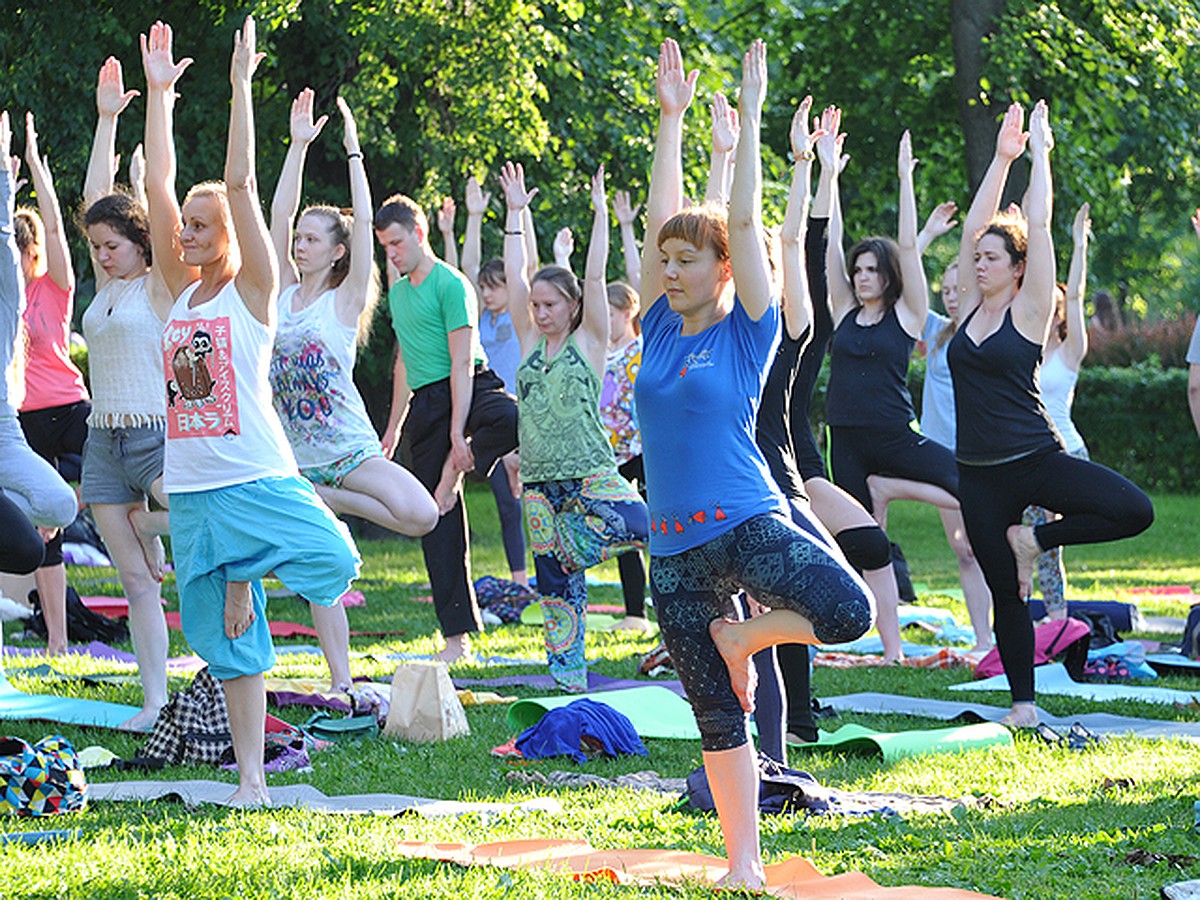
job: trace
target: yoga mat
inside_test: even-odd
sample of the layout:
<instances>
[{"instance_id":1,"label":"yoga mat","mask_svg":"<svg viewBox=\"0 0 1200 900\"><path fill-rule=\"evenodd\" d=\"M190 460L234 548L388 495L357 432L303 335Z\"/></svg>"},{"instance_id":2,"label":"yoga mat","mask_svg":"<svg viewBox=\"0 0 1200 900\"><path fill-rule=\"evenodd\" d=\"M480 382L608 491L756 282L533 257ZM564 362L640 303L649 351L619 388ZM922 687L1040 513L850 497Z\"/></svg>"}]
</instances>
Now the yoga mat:
<instances>
[{"instance_id":1,"label":"yoga mat","mask_svg":"<svg viewBox=\"0 0 1200 900\"><path fill-rule=\"evenodd\" d=\"M883 642L881 637L877 635L867 635L850 642L830 645L821 645L818 649L823 652L846 653L868 655L878 655L883 653ZM903 654L909 657L918 657L936 654L942 647L902 641L901 646Z\"/></svg>"},{"instance_id":2,"label":"yoga mat","mask_svg":"<svg viewBox=\"0 0 1200 900\"><path fill-rule=\"evenodd\" d=\"M268 787L272 805L310 809L327 813L392 815L412 811L429 818L454 816L470 813L545 812L556 814L561 813L561 805L554 798L542 797L519 803L460 802L394 794L372 794L329 796L308 784ZM89 784L90 801L128 801L147 802L167 798L177 798L189 806L205 803L227 806L226 800L233 792L235 784L208 780L186 780L182 781L125 781Z\"/></svg>"},{"instance_id":3,"label":"yoga mat","mask_svg":"<svg viewBox=\"0 0 1200 900\"><path fill-rule=\"evenodd\" d=\"M605 880L613 883L654 886L670 882L713 883L728 872L728 861L714 856L660 849L600 850L581 840L521 840L475 845L405 841L395 845L401 856L443 861L463 866L485 866L507 868L534 868L559 873L579 881ZM765 866L767 880L766 893L776 897L816 900L873 900L877 898L955 900L989 897L972 891L924 886L882 887L862 872L848 872L826 877L801 856Z\"/></svg>"},{"instance_id":4,"label":"yoga mat","mask_svg":"<svg viewBox=\"0 0 1200 900\"><path fill-rule=\"evenodd\" d=\"M474 687L491 688L518 686L526 686L552 691L557 685L552 675L513 675L495 678L464 678L456 677L452 679L456 688ZM589 672L587 676L588 691L607 691L656 685L672 691L682 697L686 696L681 684L677 679L665 680L622 679Z\"/></svg>"},{"instance_id":5,"label":"yoga mat","mask_svg":"<svg viewBox=\"0 0 1200 900\"><path fill-rule=\"evenodd\" d=\"M607 614L595 613L589 611L586 615L585 628L592 631L608 629L618 620L617 616ZM522 611L520 620L522 625L539 626L544 625L544 618L540 603L531 603Z\"/></svg>"},{"instance_id":6,"label":"yoga mat","mask_svg":"<svg viewBox=\"0 0 1200 900\"><path fill-rule=\"evenodd\" d=\"M43 720L70 724L111 728L115 729L140 711L137 707L95 700L40 694L27 694L16 689L4 674L0 671L0 719L29 720Z\"/></svg>"},{"instance_id":7,"label":"yoga mat","mask_svg":"<svg viewBox=\"0 0 1200 900\"><path fill-rule=\"evenodd\" d=\"M119 650L101 642L93 641L86 645L78 645L70 646L66 652L71 655L85 655L100 659L125 663L136 664L136 658L134 654ZM44 655L45 647L24 647L6 646L2 649L6 655L26 657Z\"/></svg>"},{"instance_id":8,"label":"yoga mat","mask_svg":"<svg viewBox=\"0 0 1200 900\"><path fill-rule=\"evenodd\" d=\"M944 624L955 624L954 614L945 609L901 604L898 610L899 623L901 628L918 622L937 625Z\"/></svg>"},{"instance_id":9,"label":"yoga mat","mask_svg":"<svg viewBox=\"0 0 1200 900\"><path fill-rule=\"evenodd\" d=\"M607 704L627 716L640 737L675 739L698 739L699 735L690 703L673 692L657 684L627 689L587 694L590 699ZM511 729L520 731L537 723L548 709L565 706L579 698L579 695L558 695L548 697L518 700L508 711L507 722Z\"/></svg>"},{"instance_id":10,"label":"yoga mat","mask_svg":"<svg viewBox=\"0 0 1200 900\"><path fill-rule=\"evenodd\" d=\"M1188 674L1200 674L1200 660L1195 660L1181 653L1158 652L1146 654L1146 662L1156 669L1166 672L1182 672Z\"/></svg>"},{"instance_id":11,"label":"yoga mat","mask_svg":"<svg viewBox=\"0 0 1200 900\"><path fill-rule=\"evenodd\" d=\"M1077 697L1102 702L1114 700L1135 700L1152 703L1167 704L1197 702L1200 693L1165 688L1118 684L1082 683L1073 681L1062 663L1051 663L1034 668L1035 692L1043 694ZM987 679L949 686L951 691L1010 691L1006 675L1002 674Z\"/></svg>"},{"instance_id":12,"label":"yoga mat","mask_svg":"<svg viewBox=\"0 0 1200 900\"><path fill-rule=\"evenodd\" d=\"M311 637L318 637L318 633L314 627L293 622L278 620L268 620L269 632L272 637L285 638L298 636ZM390 637L407 635L407 630L388 630L386 631L350 631L349 635L353 637ZM165 617L168 627L177 630L182 630L180 612L165 612Z\"/></svg>"},{"instance_id":13,"label":"yoga mat","mask_svg":"<svg viewBox=\"0 0 1200 900\"><path fill-rule=\"evenodd\" d=\"M476 656L472 655L462 657L450 663L451 666L459 665L480 667L497 666L545 666L545 659L510 657L498 655L486 656ZM399 652L394 652L382 657L389 660L406 661L425 661L438 659L437 655Z\"/></svg>"},{"instance_id":14,"label":"yoga mat","mask_svg":"<svg viewBox=\"0 0 1200 900\"><path fill-rule=\"evenodd\" d=\"M943 729L917 730L890 733L877 731L856 723L847 723L833 732L820 731L817 743L798 743L791 746L804 750L842 750L882 756L885 763L891 763L906 757L937 753L953 753L999 746L1012 746L1012 735L1004 726L990 722Z\"/></svg>"},{"instance_id":15,"label":"yoga mat","mask_svg":"<svg viewBox=\"0 0 1200 900\"><path fill-rule=\"evenodd\" d=\"M997 722L1010 712L1010 708L962 702L868 692L824 698L823 702L840 713L851 712L868 714L909 715L948 721L958 719ZM1095 732L1113 735L1129 734L1143 738L1179 738L1200 743L1200 722L1184 722L1123 716L1109 713L1089 713L1060 717L1039 709L1039 720L1061 730L1067 730L1073 722L1079 722Z\"/></svg>"}]
</instances>

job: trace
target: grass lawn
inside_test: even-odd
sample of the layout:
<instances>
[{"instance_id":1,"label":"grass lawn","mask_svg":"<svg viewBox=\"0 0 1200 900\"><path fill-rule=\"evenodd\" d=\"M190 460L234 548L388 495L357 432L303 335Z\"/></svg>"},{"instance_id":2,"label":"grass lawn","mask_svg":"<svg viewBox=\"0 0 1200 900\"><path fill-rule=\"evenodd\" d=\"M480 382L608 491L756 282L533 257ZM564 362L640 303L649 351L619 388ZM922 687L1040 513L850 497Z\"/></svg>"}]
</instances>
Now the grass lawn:
<instances>
[{"instance_id":1,"label":"grass lawn","mask_svg":"<svg viewBox=\"0 0 1200 900\"><path fill-rule=\"evenodd\" d=\"M699 886L636 888L583 884L536 872L460 868L399 857L394 846L400 840L480 842L509 838L578 838L602 848L650 847L723 854L716 818L680 812L673 797L628 789L547 787L511 780L510 772L569 770L612 776L651 768L664 777L683 777L701 762L698 742L647 740L651 756L576 764L563 758L515 767L487 753L510 737L502 706L468 708L472 736L439 745L406 745L382 738L317 754L311 773L268 776L272 785L308 782L328 794L392 792L450 799L514 801L549 795L562 802L562 814L470 815L452 819L344 817L292 810L236 812L206 806L192 811L175 802L99 804L71 817L5 822L6 831L70 828L77 833L62 844L0 846L0 898L269 898L480 897L711 896ZM792 752L791 763L831 787L987 798L984 803L948 814L905 817L782 816L763 820L763 843L768 862L804 854L825 874L860 869L882 884L956 886L1011 898L1157 897L1161 885L1200 876L1192 802L1200 797L1200 749L1188 743L1121 738L1083 752L1052 748L1022 732L1011 749L911 758L888 766L861 756ZM1200 583L1200 502L1194 497L1156 497L1157 522L1144 536L1115 545L1067 550L1070 598L1115 598L1125 586ZM406 630L394 639L352 638L355 674L387 679L395 668L387 652L433 652L438 646L432 607L412 600L426 591L419 546L411 541L362 542L364 607L348 610L353 630ZM962 602L937 591L957 587L956 568L932 509L894 503L889 530L905 549L915 578L931 589L923 604L949 607L965 623ZM947 687L968 677L962 672L894 668L845 671L817 668L813 687L819 697L869 690L959 700ZM656 639L616 632L588 634L588 653L594 671L627 678ZM506 573L493 504L484 487L471 486L474 574ZM124 757L134 756L143 739L119 733L29 722L5 722L2 731L34 741L57 729L80 748L97 743ZM138 704L141 692L130 686L91 687L21 674L40 659L7 659L8 671L19 688ZM507 625L477 639L480 655L541 656L540 631ZM120 592L112 569L71 569L71 581L82 594ZM936 722L896 717L847 715L843 719L886 730L938 726ZM276 675L324 677L321 657L282 657ZM1109 711L1154 718L1194 718L1196 714L1154 704L1126 703ZM1046 696L1042 707L1059 715L1101 710L1095 703ZM87 658L68 657L53 662L65 675L114 670ZM308 623L308 614L298 600L273 600L271 617ZM233 779L228 773L181 766L149 777ZM544 669L455 666L455 675L490 677ZM1180 601L1146 600L1147 615L1185 616ZM1157 683L1200 693L1200 678L1171 677ZM595 588L593 602L620 603L618 587ZM309 712L291 707L271 711L299 724ZM1006 695L983 693L966 699L1005 706ZM172 632L171 655L188 652L182 637ZM89 775L94 783L124 777L101 769ZM595 573L615 583L614 563ZM1137 865L1126 863L1128 853L1146 853ZM176 609L173 583L165 593Z\"/></svg>"}]
</instances>

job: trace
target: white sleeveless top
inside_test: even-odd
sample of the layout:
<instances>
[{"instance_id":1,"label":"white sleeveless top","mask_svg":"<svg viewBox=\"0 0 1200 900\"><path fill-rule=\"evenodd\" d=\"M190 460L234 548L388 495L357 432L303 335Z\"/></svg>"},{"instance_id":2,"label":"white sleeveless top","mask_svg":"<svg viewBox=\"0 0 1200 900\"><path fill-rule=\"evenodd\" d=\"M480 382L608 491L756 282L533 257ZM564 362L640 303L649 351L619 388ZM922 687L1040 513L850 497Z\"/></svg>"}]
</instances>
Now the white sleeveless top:
<instances>
[{"instance_id":1,"label":"white sleeveless top","mask_svg":"<svg viewBox=\"0 0 1200 900\"><path fill-rule=\"evenodd\" d=\"M271 400L268 372L275 330L258 321L246 308L231 279L213 299L191 310L188 304L200 282L186 288L173 307L162 338L167 394L167 437L163 487L168 493L200 491L240 484L266 477L298 475L295 462Z\"/></svg>"},{"instance_id":2,"label":"white sleeveless top","mask_svg":"<svg viewBox=\"0 0 1200 900\"><path fill-rule=\"evenodd\" d=\"M1078 373L1072 370L1063 362L1060 352L1055 352L1044 360L1040 368L1040 387L1043 404L1063 439L1064 445L1068 453L1077 454L1086 448L1085 442L1072 421L1071 413Z\"/></svg>"},{"instance_id":3,"label":"white sleeveless top","mask_svg":"<svg viewBox=\"0 0 1200 900\"><path fill-rule=\"evenodd\" d=\"M133 279L111 279L99 291L82 316L82 329L88 345L89 375L92 393L92 410L87 422L90 427L109 428L164 425L166 416L166 395L162 388L163 359L161 350L163 323L155 312L148 295L148 275L143 275Z\"/></svg>"},{"instance_id":4,"label":"white sleeveless top","mask_svg":"<svg viewBox=\"0 0 1200 900\"><path fill-rule=\"evenodd\" d=\"M300 468L327 466L363 448L379 448L380 440L367 414L365 405L352 377L356 357L357 327L344 325L337 317L334 289L327 290L305 308L294 312L293 303L299 285L291 285L281 293L278 306L278 321L270 370L270 380L275 408Z\"/></svg>"}]
</instances>

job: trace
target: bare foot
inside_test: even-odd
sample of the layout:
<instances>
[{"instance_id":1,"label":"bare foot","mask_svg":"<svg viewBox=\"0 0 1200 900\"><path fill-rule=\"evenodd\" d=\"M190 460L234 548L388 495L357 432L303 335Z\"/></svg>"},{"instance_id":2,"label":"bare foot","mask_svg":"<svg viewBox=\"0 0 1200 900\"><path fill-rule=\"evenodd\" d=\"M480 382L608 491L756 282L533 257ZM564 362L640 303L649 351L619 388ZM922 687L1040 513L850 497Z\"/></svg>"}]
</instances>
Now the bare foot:
<instances>
[{"instance_id":1,"label":"bare foot","mask_svg":"<svg viewBox=\"0 0 1200 900\"><path fill-rule=\"evenodd\" d=\"M144 517L151 514L147 510L133 509L129 512L130 522L141 546L149 572L155 581L162 582L165 568L165 551L161 540L158 535L150 532L146 529Z\"/></svg>"},{"instance_id":2,"label":"bare foot","mask_svg":"<svg viewBox=\"0 0 1200 900\"><path fill-rule=\"evenodd\" d=\"M1018 728L1035 728L1039 723L1039 715L1035 703L1022 702L1013 704L1011 711L1001 719L999 724L1009 727Z\"/></svg>"},{"instance_id":3,"label":"bare foot","mask_svg":"<svg viewBox=\"0 0 1200 900\"><path fill-rule=\"evenodd\" d=\"M710 634L728 669L732 688L742 707L748 713L754 712L754 697L756 686L756 671L750 659L750 655L740 648L737 636L738 623L731 622L722 618L718 618L709 623Z\"/></svg>"},{"instance_id":4,"label":"bare foot","mask_svg":"<svg viewBox=\"0 0 1200 900\"><path fill-rule=\"evenodd\" d=\"M242 809L252 809L272 806L268 790L265 786L257 787L239 786L237 790L226 800L224 805Z\"/></svg>"},{"instance_id":5,"label":"bare foot","mask_svg":"<svg viewBox=\"0 0 1200 900\"><path fill-rule=\"evenodd\" d=\"M501 464L504 466L510 490L515 499L521 500L522 495L522 487L520 479L519 466L519 454L515 451L501 458Z\"/></svg>"},{"instance_id":6,"label":"bare foot","mask_svg":"<svg viewBox=\"0 0 1200 900\"><path fill-rule=\"evenodd\" d=\"M715 883L716 887L728 890L759 892L766 884L765 872L760 862L757 866L750 866L743 869L731 867L728 873Z\"/></svg>"},{"instance_id":7,"label":"bare foot","mask_svg":"<svg viewBox=\"0 0 1200 900\"><path fill-rule=\"evenodd\" d=\"M463 473L450 470L443 472L441 479L435 488L433 496L440 515L445 515L451 511L459 500L463 478Z\"/></svg>"},{"instance_id":8,"label":"bare foot","mask_svg":"<svg viewBox=\"0 0 1200 900\"><path fill-rule=\"evenodd\" d=\"M1007 528L1007 538L1015 558L1019 587L1023 601L1030 597L1032 589L1032 578L1033 568L1038 556L1043 552L1037 543L1032 527L1020 525L1014 525Z\"/></svg>"},{"instance_id":9,"label":"bare foot","mask_svg":"<svg viewBox=\"0 0 1200 900\"><path fill-rule=\"evenodd\" d=\"M227 582L224 617L225 633L231 639L236 639L246 632L255 619L250 582Z\"/></svg>"},{"instance_id":10,"label":"bare foot","mask_svg":"<svg viewBox=\"0 0 1200 900\"><path fill-rule=\"evenodd\" d=\"M48 643L46 653L48 657L60 656L68 652L68 644L55 641L55 642Z\"/></svg>"},{"instance_id":11,"label":"bare foot","mask_svg":"<svg viewBox=\"0 0 1200 900\"><path fill-rule=\"evenodd\" d=\"M624 630L628 630L643 633L650 633L654 628L645 616L633 616L627 615L617 621L608 629L613 631Z\"/></svg>"},{"instance_id":12,"label":"bare foot","mask_svg":"<svg viewBox=\"0 0 1200 900\"><path fill-rule=\"evenodd\" d=\"M882 658L885 663L895 663L899 662L905 658L902 651L898 651L894 653L885 652Z\"/></svg>"},{"instance_id":13,"label":"bare foot","mask_svg":"<svg viewBox=\"0 0 1200 900\"><path fill-rule=\"evenodd\" d=\"M161 707L144 707L139 712L125 722L118 726L119 730L139 732L148 732L153 730Z\"/></svg>"},{"instance_id":14,"label":"bare foot","mask_svg":"<svg viewBox=\"0 0 1200 900\"><path fill-rule=\"evenodd\" d=\"M468 633L464 633L446 638L446 645L444 649L435 655L435 659L449 663L461 659L470 655L471 651L470 639Z\"/></svg>"}]
</instances>

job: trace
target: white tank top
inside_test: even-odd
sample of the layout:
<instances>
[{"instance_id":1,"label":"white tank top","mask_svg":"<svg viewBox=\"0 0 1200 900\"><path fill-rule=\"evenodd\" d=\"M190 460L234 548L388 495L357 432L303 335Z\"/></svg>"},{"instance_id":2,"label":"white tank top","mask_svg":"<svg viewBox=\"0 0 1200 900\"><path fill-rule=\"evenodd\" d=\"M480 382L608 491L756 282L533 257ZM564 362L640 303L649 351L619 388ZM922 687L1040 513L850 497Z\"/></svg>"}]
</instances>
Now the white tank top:
<instances>
[{"instance_id":1,"label":"white tank top","mask_svg":"<svg viewBox=\"0 0 1200 900\"><path fill-rule=\"evenodd\" d=\"M1061 435L1067 452L1075 454L1087 448L1085 442L1073 423L1071 413L1078 373L1072 370L1063 362L1060 352L1055 352L1042 362L1040 370L1040 388L1043 403L1055 426Z\"/></svg>"},{"instance_id":2,"label":"white tank top","mask_svg":"<svg viewBox=\"0 0 1200 900\"><path fill-rule=\"evenodd\" d=\"M187 287L174 305L162 336L167 392L167 439L163 486L168 493L200 491L240 484L266 477L298 475L295 462L271 400L268 372L275 331L257 320L247 309L231 279L212 300L191 309L187 306L199 283Z\"/></svg>"},{"instance_id":3,"label":"white tank top","mask_svg":"<svg viewBox=\"0 0 1200 900\"><path fill-rule=\"evenodd\" d=\"M163 324L151 305L147 290L148 276L143 275L133 279L111 279L99 291L82 316L82 329L88 345L89 378L92 392L92 410L87 422L90 427L110 428L153 425L162 426L166 416L166 395L162 388L163 361L161 348Z\"/></svg>"},{"instance_id":4,"label":"white tank top","mask_svg":"<svg viewBox=\"0 0 1200 900\"><path fill-rule=\"evenodd\" d=\"M270 371L270 380L275 408L299 465L303 468L326 466L363 448L379 448L380 440L367 414L364 402L352 378L356 355L357 327L344 325L337 317L334 289L326 291L305 308L294 312L293 302L299 286L292 284L281 293L278 308L278 322Z\"/></svg>"}]
</instances>

